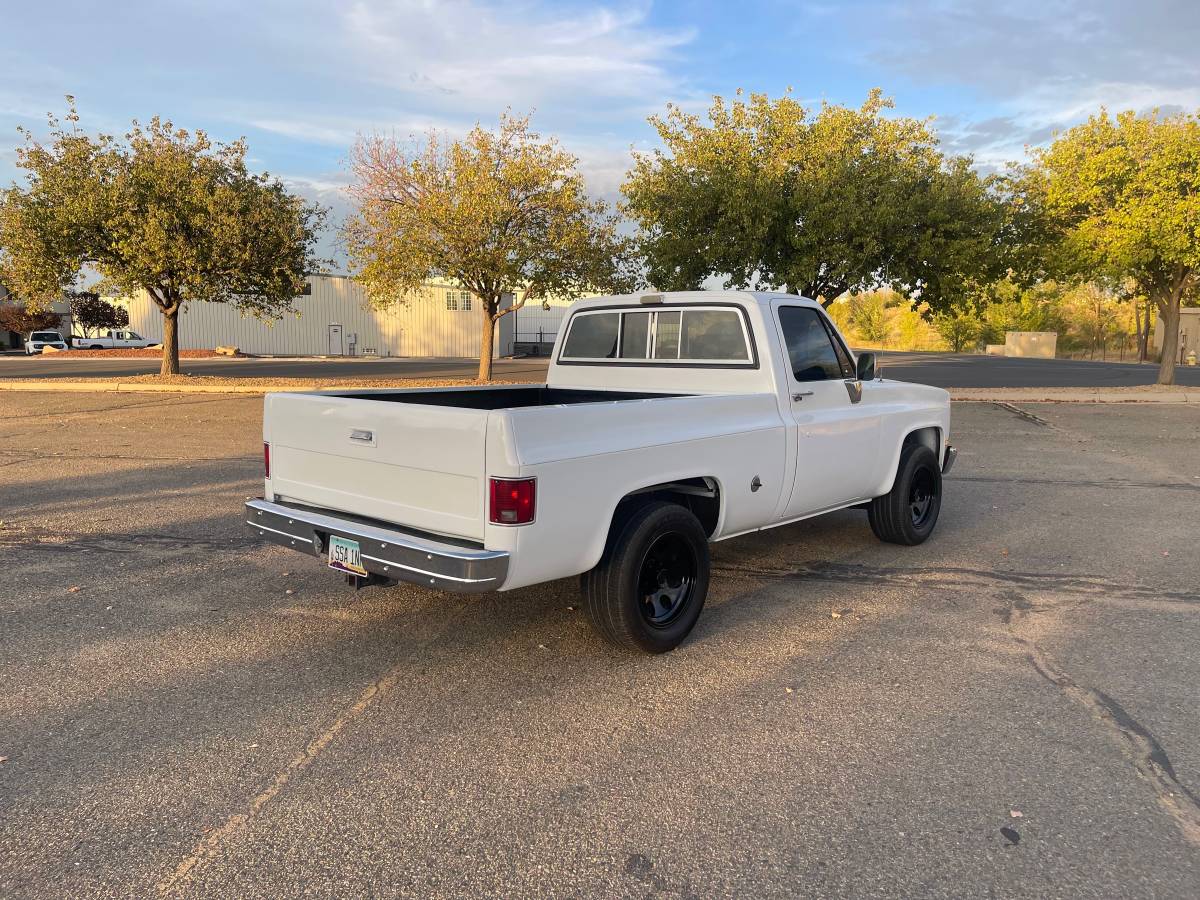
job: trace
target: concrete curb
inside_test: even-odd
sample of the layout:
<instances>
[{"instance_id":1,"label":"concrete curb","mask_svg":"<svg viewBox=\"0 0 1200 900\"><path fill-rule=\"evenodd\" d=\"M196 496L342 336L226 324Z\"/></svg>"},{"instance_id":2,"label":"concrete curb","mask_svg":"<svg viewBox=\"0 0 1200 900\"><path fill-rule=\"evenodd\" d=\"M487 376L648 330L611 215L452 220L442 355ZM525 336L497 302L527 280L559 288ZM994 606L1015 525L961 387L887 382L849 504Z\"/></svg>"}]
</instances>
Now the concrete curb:
<instances>
[{"instance_id":1,"label":"concrete curb","mask_svg":"<svg viewBox=\"0 0 1200 900\"><path fill-rule=\"evenodd\" d=\"M1048 391L1043 393L1038 389L955 389L950 390L951 400L963 402L1058 403L1113 403L1200 404L1200 389L1187 389L1170 392L1148 391L1111 391L1087 389Z\"/></svg>"},{"instance_id":2,"label":"concrete curb","mask_svg":"<svg viewBox=\"0 0 1200 900\"><path fill-rule=\"evenodd\" d=\"M261 385L255 386L237 385L233 386L152 384L133 382L76 382L72 381L58 382L49 380L45 382L0 383L0 391L29 392L77 392L81 393L102 392L207 393L242 394L258 394L281 391L310 391L318 388L293 385Z\"/></svg>"},{"instance_id":3,"label":"concrete curb","mask_svg":"<svg viewBox=\"0 0 1200 900\"><path fill-rule=\"evenodd\" d=\"M0 379L0 391L35 392L79 392L261 394L272 392L305 392L319 390L353 390L353 385L308 386L291 384L225 385L157 384L142 382L96 381L61 381L48 379L41 382L7 382ZM951 400L962 402L1063 403L1146 403L1167 404L1200 403L1200 389L1187 389L1175 392L1137 391L1126 392L1083 389L1041 393L1036 389L951 389Z\"/></svg>"}]
</instances>

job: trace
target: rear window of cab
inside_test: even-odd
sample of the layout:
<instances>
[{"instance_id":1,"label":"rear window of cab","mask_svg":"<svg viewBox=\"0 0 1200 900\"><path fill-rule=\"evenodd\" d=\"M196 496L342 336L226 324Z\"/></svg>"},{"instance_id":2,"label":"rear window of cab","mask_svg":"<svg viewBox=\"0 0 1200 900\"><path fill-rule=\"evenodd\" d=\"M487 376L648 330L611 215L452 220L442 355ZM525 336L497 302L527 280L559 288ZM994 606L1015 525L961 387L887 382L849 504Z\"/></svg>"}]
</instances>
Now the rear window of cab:
<instances>
[{"instance_id":1,"label":"rear window of cab","mask_svg":"<svg viewBox=\"0 0 1200 900\"><path fill-rule=\"evenodd\" d=\"M691 306L683 308L579 311L571 317L559 361L583 363L623 362L629 364L753 365L754 361L744 316L737 308Z\"/></svg>"}]
</instances>

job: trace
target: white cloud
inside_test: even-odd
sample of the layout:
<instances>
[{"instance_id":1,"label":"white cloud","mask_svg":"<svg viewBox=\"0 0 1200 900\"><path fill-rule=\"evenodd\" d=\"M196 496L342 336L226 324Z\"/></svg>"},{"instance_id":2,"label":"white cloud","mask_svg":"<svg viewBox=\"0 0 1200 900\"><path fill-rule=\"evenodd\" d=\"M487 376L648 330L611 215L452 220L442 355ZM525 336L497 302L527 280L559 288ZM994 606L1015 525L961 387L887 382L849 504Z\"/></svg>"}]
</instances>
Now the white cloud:
<instances>
[{"instance_id":1,"label":"white cloud","mask_svg":"<svg viewBox=\"0 0 1200 900\"><path fill-rule=\"evenodd\" d=\"M856 20L861 28L869 21L871 31L859 33L867 60L903 74L919 84L973 93L987 115L972 123L968 108L946 132L950 145L972 150L985 165L1021 157L1024 144L1038 144L1103 107L1144 112L1155 107L1194 110L1200 106L1200 5L1193 0L1017 0L1000 3L993 0L912 0L902 6L878 6L874 15Z\"/></svg>"},{"instance_id":2,"label":"white cloud","mask_svg":"<svg viewBox=\"0 0 1200 900\"><path fill-rule=\"evenodd\" d=\"M357 69L374 82L416 98L436 99L440 106L494 115L498 107L508 105L524 110L554 102L558 107L566 103L577 116L644 102L647 96L665 97L682 82L670 65L674 52L693 38L692 33L658 30L647 24L647 7L565 9L547 4L487 3L476 0L454 0L438 4L416 0L358 0L343 16L344 37Z\"/></svg>"}]
</instances>

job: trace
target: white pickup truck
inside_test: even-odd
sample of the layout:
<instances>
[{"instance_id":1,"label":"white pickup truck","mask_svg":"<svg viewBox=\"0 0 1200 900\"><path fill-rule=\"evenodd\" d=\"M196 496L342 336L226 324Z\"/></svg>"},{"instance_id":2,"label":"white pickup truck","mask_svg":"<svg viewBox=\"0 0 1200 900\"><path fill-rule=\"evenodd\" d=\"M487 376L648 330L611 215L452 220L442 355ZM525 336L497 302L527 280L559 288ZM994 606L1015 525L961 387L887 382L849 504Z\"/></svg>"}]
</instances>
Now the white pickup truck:
<instances>
[{"instance_id":1,"label":"white pickup truck","mask_svg":"<svg viewBox=\"0 0 1200 900\"><path fill-rule=\"evenodd\" d=\"M144 338L134 331L126 329L104 330L96 336L91 337L83 336L76 336L72 338L74 346L78 349L96 350L109 349L146 348L154 345L158 342Z\"/></svg>"},{"instance_id":2,"label":"white pickup truck","mask_svg":"<svg viewBox=\"0 0 1200 900\"><path fill-rule=\"evenodd\" d=\"M358 586L406 581L439 590L470 592L508 590L581 574L585 605L597 631L615 644L652 653L673 649L687 636L700 615L709 584L709 543L849 507L865 507L874 533L882 540L913 546L930 537L940 512L942 477L956 458L949 439L949 396L945 390L878 378L874 354L853 355L819 304L792 294L701 291L588 299L574 304L556 342L546 384L454 388L269 394L264 401L265 495L246 502L246 524L254 535L320 557Z\"/></svg>"}]
</instances>

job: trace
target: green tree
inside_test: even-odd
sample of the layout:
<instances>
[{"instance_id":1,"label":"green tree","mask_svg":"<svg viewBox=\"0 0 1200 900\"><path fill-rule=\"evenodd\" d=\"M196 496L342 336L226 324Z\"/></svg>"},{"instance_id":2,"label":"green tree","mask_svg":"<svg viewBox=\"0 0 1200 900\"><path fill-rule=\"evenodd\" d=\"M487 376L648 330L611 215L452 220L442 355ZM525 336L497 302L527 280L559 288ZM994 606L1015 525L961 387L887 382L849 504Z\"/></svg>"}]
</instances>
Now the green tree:
<instances>
[{"instance_id":1,"label":"green tree","mask_svg":"<svg viewBox=\"0 0 1200 900\"><path fill-rule=\"evenodd\" d=\"M306 274L319 266L314 246L325 211L290 194L280 180L247 171L245 143L215 144L201 131L190 133L156 117L146 127L136 122L123 141L102 133L94 138L80 131L72 99L66 125L51 117L49 143L43 144L24 131L25 144L17 152L17 165L27 173L27 186L13 186L0 195L0 277L32 303L46 303L72 286L86 270L101 275L100 291L128 295L144 289L164 315L162 375L179 373L178 314L191 302L229 302L256 316L273 317L288 309L304 287Z\"/></svg>"},{"instance_id":2,"label":"green tree","mask_svg":"<svg viewBox=\"0 0 1200 900\"><path fill-rule=\"evenodd\" d=\"M891 330L888 313L888 299L882 291L873 291L861 294L851 294L848 302L849 308L849 323L856 334L865 342L873 344L885 344L891 335Z\"/></svg>"},{"instance_id":3,"label":"green tree","mask_svg":"<svg viewBox=\"0 0 1200 900\"><path fill-rule=\"evenodd\" d=\"M590 290L631 291L634 283L629 241L617 234L618 221L603 202L589 199L574 156L530 130L529 118L504 114L495 133L477 125L463 140L448 143L432 131L422 147L404 148L393 137L361 137L352 152L353 194L358 202L357 214L346 224L345 235L352 266L374 304L384 306L397 302L432 278L446 278L470 290L481 299L480 380L491 380L495 322L533 298L580 295ZM520 299L501 309L504 293L520 289Z\"/></svg>"},{"instance_id":4,"label":"green tree","mask_svg":"<svg viewBox=\"0 0 1200 900\"><path fill-rule=\"evenodd\" d=\"M978 312L973 306L963 304L934 315L934 325L938 333L954 353L977 347L982 333L982 325Z\"/></svg>"},{"instance_id":5,"label":"green tree","mask_svg":"<svg viewBox=\"0 0 1200 900\"><path fill-rule=\"evenodd\" d=\"M788 95L774 101L761 94L714 100L706 121L675 106L651 120L666 147L637 157L623 187L627 213L641 225L640 240L651 283L663 289L696 288L709 276L725 277L731 287L758 285L782 288L830 303L842 293L890 285L941 309L963 295L971 281L990 278L1001 266L999 251L1006 214L989 180L978 177L968 159L944 157L928 121L884 115L893 105L875 89L858 110L825 103L815 114Z\"/></svg>"},{"instance_id":6,"label":"green tree","mask_svg":"<svg viewBox=\"0 0 1200 900\"><path fill-rule=\"evenodd\" d=\"M1131 278L1154 305L1166 328L1158 379L1159 384L1174 384L1181 300L1197 281L1200 265L1200 121L1194 113L1164 116L1156 112L1142 117L1126 111L1114 117L1104 111L1056 138L1048 148L1037 151L1023 181L1023 202L1044 211L1052 239L1046 255L1052 267L1087 278Z\"/></svg>"},{"instance_id":7,"label":"green tree","mask_svg":"<svg viewBox=\"0 0 1200 900\"><path fill-rule=\"evenodd\" d=\"M83 291L69 292L72 323L82 329L85 336L91 336L93 332L102 329L124 328L129 325L129 314L127 309L112 302L93 292Z\"/></svg>"}]
</instances>

